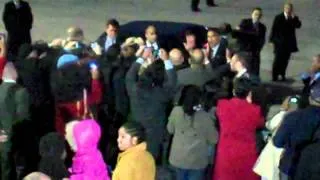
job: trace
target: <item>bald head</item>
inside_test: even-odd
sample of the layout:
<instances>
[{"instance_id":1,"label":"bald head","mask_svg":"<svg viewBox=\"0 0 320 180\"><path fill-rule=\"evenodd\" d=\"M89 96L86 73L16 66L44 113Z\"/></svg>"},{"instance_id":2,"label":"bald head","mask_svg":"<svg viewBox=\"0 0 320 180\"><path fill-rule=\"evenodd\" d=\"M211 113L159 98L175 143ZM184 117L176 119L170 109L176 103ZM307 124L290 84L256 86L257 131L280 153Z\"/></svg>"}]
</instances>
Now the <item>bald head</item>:
<instances>
[{"instance_id":1,"label":"bald head","mask_svg":"<svg viewBox=\"0 0 320 180\"><path fill-rule=\"evenodd\" d=\"M184 58L182 52L178 49L174 48L176 49L172 49L169 54L170 60L172 61L173 65L177 66L182 64L184 62Z\"/></svg>"},{"instance_id":2,"label":"bald head","mask_svg":"<svg viewBox=\"0 0 320 180\"><path fill-rule=\"evenodd\" d=\"M195 49L192 53L190 59L190 64L193 65L202 65L204 62L204 54L202 50L200 49Z\"/></svg>"}]
</instances>

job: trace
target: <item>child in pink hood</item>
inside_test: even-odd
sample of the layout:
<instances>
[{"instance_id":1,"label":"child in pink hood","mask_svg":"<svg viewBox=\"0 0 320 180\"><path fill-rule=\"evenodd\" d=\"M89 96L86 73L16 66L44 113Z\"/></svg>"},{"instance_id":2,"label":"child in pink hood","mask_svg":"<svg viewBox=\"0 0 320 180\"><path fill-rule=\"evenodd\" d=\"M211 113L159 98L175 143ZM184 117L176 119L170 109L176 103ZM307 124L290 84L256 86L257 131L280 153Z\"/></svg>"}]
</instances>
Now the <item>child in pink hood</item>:
<instances>
[{"instance_id":1,"label":"child in pink hood","mask_svg":"<svg viewBox=\"0 0 320 180\"><path fill-rule=\"evenodd\" d=\"M73 160L72 166L70 169L71 175L69 180L110 180L108 173L107 167L104 161L100 151L98 149L98 144L101 134L101 130L99 126L95 120L90 119L88 120L76 121L72 121L67 124L66 129L66 138L72 149L75 153Z\"/></svg>"}]
</instances>

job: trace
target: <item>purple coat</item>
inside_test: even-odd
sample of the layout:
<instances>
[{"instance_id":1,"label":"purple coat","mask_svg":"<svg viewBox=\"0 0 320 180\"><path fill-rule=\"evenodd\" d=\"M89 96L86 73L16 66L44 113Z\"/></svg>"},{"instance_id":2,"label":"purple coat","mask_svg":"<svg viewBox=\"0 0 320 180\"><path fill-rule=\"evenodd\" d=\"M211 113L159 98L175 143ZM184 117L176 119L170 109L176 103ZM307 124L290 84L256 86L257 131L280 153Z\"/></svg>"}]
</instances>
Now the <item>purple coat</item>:
<instances>
[{"instance_id":1,"label":"purple coat","mask_svg":"<svg viewBox=\"0 0 320 180\"><path fill-rule=\"evenodd\" d=\"M74 142L76 146L76 152L74 157L72 166L70 169L71 175L70 180L110 180L110 179L106 165L104 161L101 153L98 149L98 144L101 134L101 130L99 126L95 120L83 120L74 126L73 130L73 134Z\"/></svg>"}]
</instances>

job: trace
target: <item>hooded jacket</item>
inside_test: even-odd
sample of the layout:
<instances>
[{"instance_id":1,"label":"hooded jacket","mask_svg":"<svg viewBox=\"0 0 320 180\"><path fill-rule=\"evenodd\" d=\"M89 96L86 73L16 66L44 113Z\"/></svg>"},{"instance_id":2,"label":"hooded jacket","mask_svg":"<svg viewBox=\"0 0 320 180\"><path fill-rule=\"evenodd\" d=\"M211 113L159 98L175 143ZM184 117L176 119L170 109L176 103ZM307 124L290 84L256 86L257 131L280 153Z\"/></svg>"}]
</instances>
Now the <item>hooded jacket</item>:
<instances>
[{"instance_id":1,"label":"hooded jacket","mask_svg":"<svg viewBox=\"0 0 320 180\"><path fill-rule=\"evenodd\" d=\"M99 126L95 120L90 119L81 121L75 125L72 131L74 141L76 148L75 157L74 155L72 166L70 169L71 174L70 179L71 180L110 180L108 173L107 167L104 161L101 153L98 149L98 144L101 134L101 130Z\"/></svg>"}]
</instances>

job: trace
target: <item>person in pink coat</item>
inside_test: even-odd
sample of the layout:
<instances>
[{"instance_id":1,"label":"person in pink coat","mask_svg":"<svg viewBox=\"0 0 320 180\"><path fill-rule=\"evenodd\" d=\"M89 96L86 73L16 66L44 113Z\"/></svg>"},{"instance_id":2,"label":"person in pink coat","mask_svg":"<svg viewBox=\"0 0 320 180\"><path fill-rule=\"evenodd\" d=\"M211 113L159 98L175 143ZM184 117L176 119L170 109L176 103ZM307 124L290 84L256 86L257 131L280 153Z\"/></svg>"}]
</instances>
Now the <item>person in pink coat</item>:
<instances>
[{"instance_id":1,"label":"person in pink coat","mask_svg":"<svg viewBox=\"0 0 320 180\"><path fill-rule=\"evenodd\" d=\"M252 103L251 89L252 85L249 79L245 78L243 79L239 79L235 85L234 93L235 97L229 100L223 99L218 101L216 113L220 128L220 131L216 155L213 180L233 180L237 179L250 180L258 180L261 178L253 172L253 168L258 156L256 140L256 131L264 126L264 122L262 112L260 107Z\"/></svg>"},{"instance_id":2,"label":"person in pink coat","mask_svg":"<svg viewBox=\"0 0 320 180\"><path fill-rule=\"evenodd\" d=\"M66 129L66 138L71 148L75 153L74 158L73 156L72 166L69 170L71 174L70 180L111 180L108 173L107 166L104 161L101 153L98 149L98 143L101 135L101 131L100 127L95 120L89 119L88 120L76 121L72 121L67 124Z\"/></svg>"}]
</instances>

